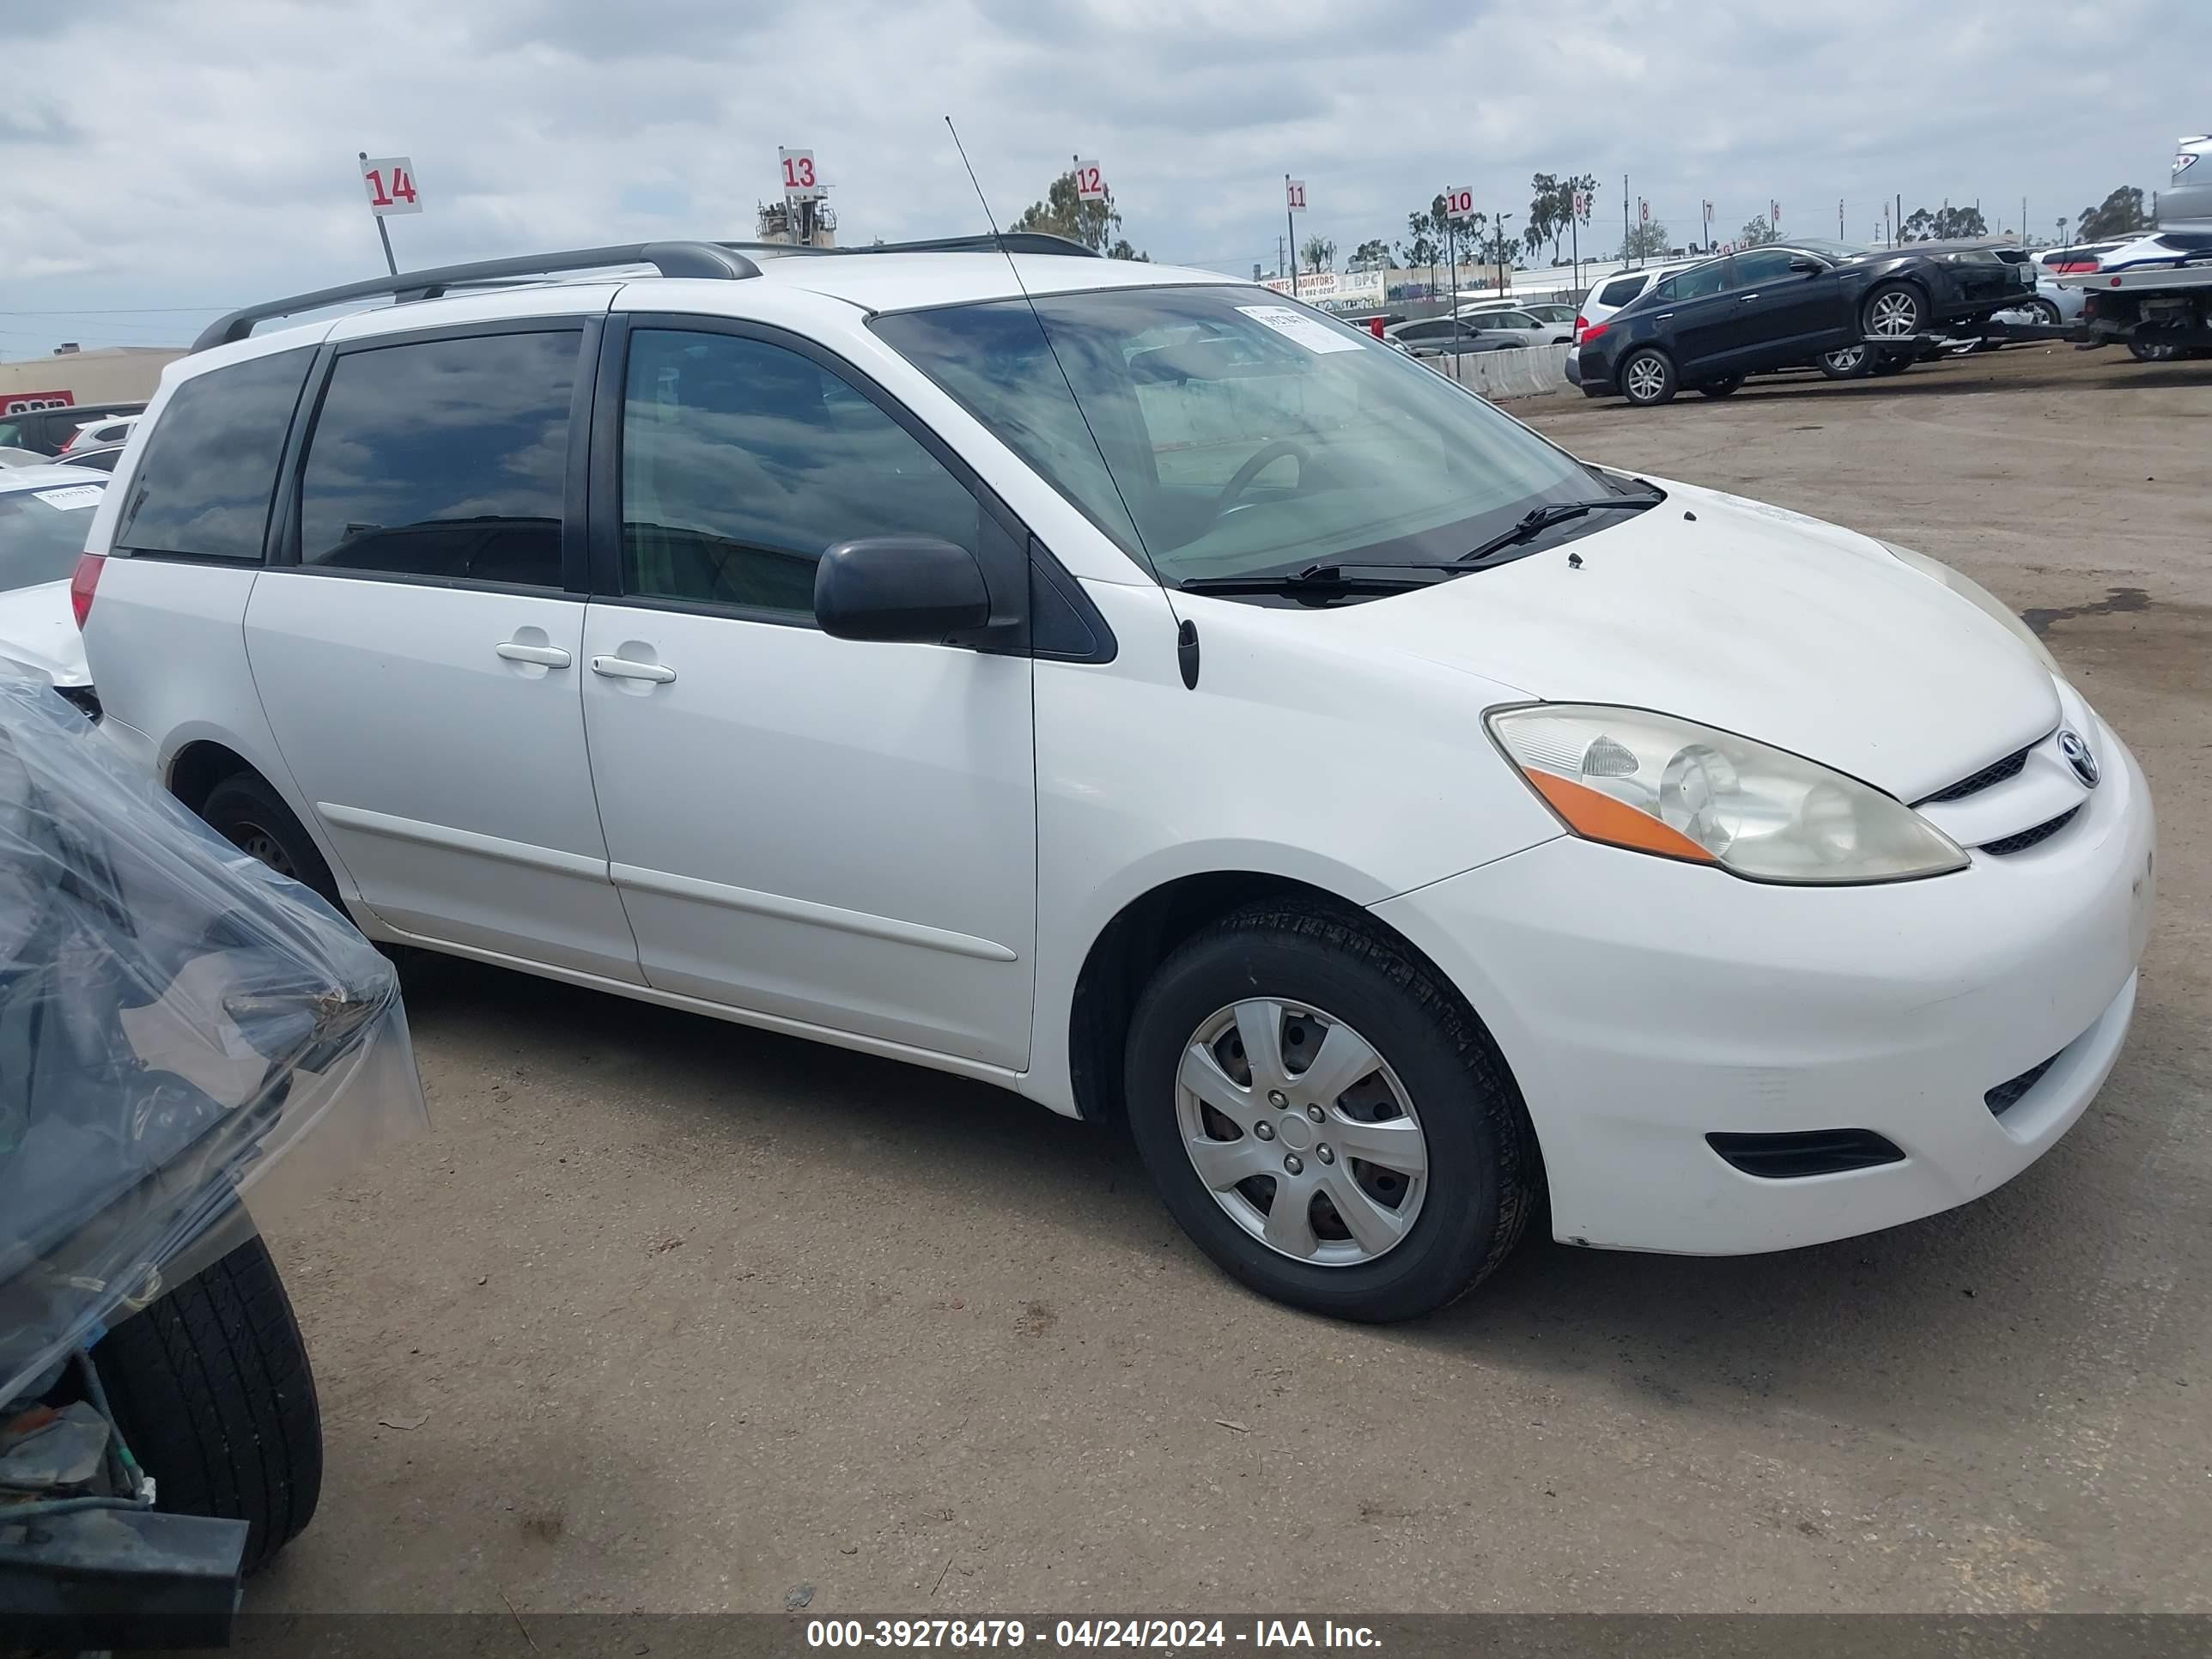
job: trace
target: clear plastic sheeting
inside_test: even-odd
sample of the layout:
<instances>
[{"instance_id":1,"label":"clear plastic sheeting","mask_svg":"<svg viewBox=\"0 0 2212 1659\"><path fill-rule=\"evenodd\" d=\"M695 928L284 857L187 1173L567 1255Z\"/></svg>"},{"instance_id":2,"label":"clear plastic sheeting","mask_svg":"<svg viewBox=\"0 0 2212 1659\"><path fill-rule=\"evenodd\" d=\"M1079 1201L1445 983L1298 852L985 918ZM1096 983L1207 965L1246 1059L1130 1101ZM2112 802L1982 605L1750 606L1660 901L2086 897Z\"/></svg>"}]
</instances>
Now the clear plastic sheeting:
<instances>
[{"instance_id":1,"label":"clear plastic sheeting","mask_svg":"<svg viewBox=\"0 0 2212 1659\"><path fill-rule=\"evenodd\" d=\"M243 1197L260 1220L318 1190L378 1144L427 1123L396 976L389 963L320 898L222 841L155 784L125 768L85 718L47 686L0 665L0 1405L42 1388L67 1354L200 1265L209 1240L244 1227Z\"/></svg>"}]
</instances>

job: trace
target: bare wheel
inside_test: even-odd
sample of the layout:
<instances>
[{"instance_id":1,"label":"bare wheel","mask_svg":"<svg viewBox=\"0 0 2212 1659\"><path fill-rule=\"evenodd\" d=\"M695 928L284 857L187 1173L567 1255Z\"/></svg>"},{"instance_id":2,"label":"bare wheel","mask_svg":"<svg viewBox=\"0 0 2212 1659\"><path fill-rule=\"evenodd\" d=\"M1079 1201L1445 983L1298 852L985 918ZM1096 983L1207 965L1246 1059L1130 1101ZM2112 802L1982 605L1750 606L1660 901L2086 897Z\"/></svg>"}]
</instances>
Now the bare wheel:
<instances>
[{"instance_id":1,"label":"bare wheel","mask_svg":"<svg viewBox=\"0 0 2212 1659\"><path fill-rule=\"evenodd\" d=\"M1428 1146L1409 1093L1371 1045L1351 1026L1322 1010L1255 999L1218 1010L1200 1026L1188 1044L1176 1085L1177 1115L1191 1165L1224 1211L1243 1230L1283 1255L1326 1267L1372 1261L1398 1246L1419 1214L1426 1188Z\"/></svg>"},{"instance_id":2,"label":"bare wheel","mask_svg":"<svg viewBox=\"0 0 2212 1659\"><path fill-rule=\"evenodd\" d=\"M1864 316L1866 333L1884 339L1903 339L1923 331L1925 306L1917 290L1903 283L1892 283L1877 289L1867 301Z\"/></svg>"},{"instance_id":3,"label":"bare wheel","mask_svg":"<svg viewBox=\"0 0 2212 1659\"><path fill-rule=\"evenodd\" d=\"M1487 1031L1455 990L1398 939L1357 912L1288 899L1256 903L1198 931L1159 965L1133 1011L1123 1085L1129 1130L1166 1205L1193 1240L1222 1268L1261 1293L1317 1311L1371 1322L1413 1317L1455 1300L1494 1269L1522 1232L1540 1181L1534 1134L1514 1082Z\"/></svg>"},{"instance_id":4,"label":"bare wheel","mask_svg":"<svg viewBox=\"0 0 2212 1659\"><path fill-rule=\"evenodd\" d=\"M200 817L225 840L277 872L310 888L344 915L336 884L313 840L289 806L264 780L249 771L225 776L210 792L200 809Z\"/></svg>"},{"instance_id":5,"label":"bare wheel","mask_svg":"<svg viewBox=\"0 0 2212 1659\"><path fill-rule=\"evenodd\" d=\"M1665 403L1673 398L1675 389L1673 365L1662 352L1647 349L1632 354L1620 369L1620 380L1625 398L1632 404L1647 406Z\"/></svg>"}]
</instances>

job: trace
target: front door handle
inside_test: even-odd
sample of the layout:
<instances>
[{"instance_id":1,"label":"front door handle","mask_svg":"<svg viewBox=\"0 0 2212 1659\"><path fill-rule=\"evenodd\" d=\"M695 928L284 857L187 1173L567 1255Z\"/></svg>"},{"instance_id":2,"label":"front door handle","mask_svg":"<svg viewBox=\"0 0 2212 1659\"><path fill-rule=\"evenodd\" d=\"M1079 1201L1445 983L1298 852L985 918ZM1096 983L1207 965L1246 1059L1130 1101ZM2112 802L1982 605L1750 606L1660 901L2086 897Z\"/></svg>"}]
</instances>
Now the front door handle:
<instances>
[{"instance_id":1,"label":"front door handle","mask_svg":"<svg viewBox=\"0 0 2212 1659\"><path fill-rule=\"evenodd\" d=\"M573 661L570 653L564 648L508 641L498 643L495 648L497 655L507 660L538 665L550 668L565 668Z\"/></svg>"},{"instance_id":2,"label":"front door handle","mask_svg":"<svg viewBox=\"0 0 2212 1659\"><path fill-rule=\"evenodd\" d=\"M1761 296L1757 293L1749 293L1741 296L1741 302L1747 303L1755 301Z\"/></svg>"},{"instance_id":3,"label":"front door handle","mask_svg":"<svg viewBox=\"0 0 2212 1659\"><path fill-rule=\"evenodd\" d=\"M635 661L617 656L599 655L592 659L591 666L594 672L607 678L647 681L660 684L672 683L677 677L675 670L662 664Z\"/></svg>"}]
</instances>

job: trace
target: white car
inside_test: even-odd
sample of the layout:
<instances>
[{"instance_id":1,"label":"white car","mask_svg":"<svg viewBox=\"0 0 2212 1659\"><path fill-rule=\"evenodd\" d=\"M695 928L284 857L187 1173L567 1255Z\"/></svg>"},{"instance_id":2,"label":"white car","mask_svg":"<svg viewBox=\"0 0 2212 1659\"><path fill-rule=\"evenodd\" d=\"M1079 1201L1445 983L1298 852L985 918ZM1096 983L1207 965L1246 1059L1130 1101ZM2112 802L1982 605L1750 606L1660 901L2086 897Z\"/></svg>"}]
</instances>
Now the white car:
<instances>
[{"instance_id":1,"label":"white car","mask_svg":"<svg viewBox=\"0 0 2212 1659\"><path fill-rule=\"evenodd\" d=\"M96 714L82 642L72 611L71 585L108 479L86 470L48 464L0 469L0 657L32 668L88 713Z\"/></svg>"},{"instance_id":2,"label":"white car","mask_svg":"<svg viewBox=\"0 0 2212 1659\"><path fill-rule=\"evenodd\" d=\"M1991 320L2046 325L2078 323L2083 313L2086 293L2081 287L2063 285L2058 279L2061 276L2097 270L2100 258L2122 245L2115 241L2041 249L2031 256L2036 269L2036 296L2024 306L1995 314Z\"/></svg>"},{"instance_id":3,"label":"white car","mask_svg":"<svg viewBox=\"0 0 2212 1659\"><path fill-rule=\"evenodd\" d=\"M1574 327L1577 341L1589 329L1604 322L1615 313L1640 297L1648 289L1663 276L1686 269L1701 261L1676 261L1620 272L1595 284L1591 291L1583 299Z\"/></svg>"},{"instance_id":4,"label":"white car","mask_svg":"<svg viewBox=\"0 0 2212 1659\"><path fill-rule=\"evenodd\" d=\"M59 453L64 456L76 449L124 441L142 418L140 414L134 413L89 421L78 426L62 447Z\"/></svg>"},{"instance_id":5,"label":"white car","mask_svg":"<svg viewBox=\"0 0 2212 1659\"><path fill-rule=\"evenodd\" d=\"M1043 239L1007 237L1001 250L808 252L677 242L403 275L238 313L171 368L94 526L77 587L107 736L227 836L324 892L374 937L982 1079L1072 1116L1126 1122L1176 1218L1227 1272L1286 1302L1358 1319L1416 1316L1474 1286L1540 1212L1572 1243L1692 1254L1774 1250L1892 1226L1988 1193L2048 1151L2086 1109L2121 1049L2152 903L2153 808L2138 765L2015 616L1972 582L1918 553L1717 491L1591 467L1390 347L1254 285L1200 271L1038 252ZM252 337L257 320L425 287L436 297Z\"/></svg>"},{"instance_id":6,"label":"white car","mask_svg":"<svg viewBox=\"0 0 2212 1659\"><path fill-rule=\"evenodd\" d=\"M1462 320L1486 330L1512 330L1530 334L1533 344L1573 343L1577 337L1576 314L1572 307L1545 302L1525 304L1508 300L1480 302L1457 307L1455 314Z\"/></svg>"}]
</instances>

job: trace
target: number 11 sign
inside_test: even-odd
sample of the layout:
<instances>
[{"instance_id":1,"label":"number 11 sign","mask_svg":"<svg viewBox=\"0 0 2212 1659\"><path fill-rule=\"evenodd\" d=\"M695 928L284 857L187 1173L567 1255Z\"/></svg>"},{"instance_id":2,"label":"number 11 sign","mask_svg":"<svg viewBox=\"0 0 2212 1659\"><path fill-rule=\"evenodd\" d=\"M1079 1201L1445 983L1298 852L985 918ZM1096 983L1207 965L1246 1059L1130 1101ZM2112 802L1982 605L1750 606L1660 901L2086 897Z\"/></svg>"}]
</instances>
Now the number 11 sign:
<instances>
[{"instance_id":1,"label":"number 11 sign","mask_svg":"<svg viewBox=\"0 0 2212 1659\"><path fill-rule=\"evenodd\" d=\"M412 159L404 156L376 158L362 156L360 165L372 213L380 218L394 215L421 213L422 210Z\"/></svg>"}]
</instances>

